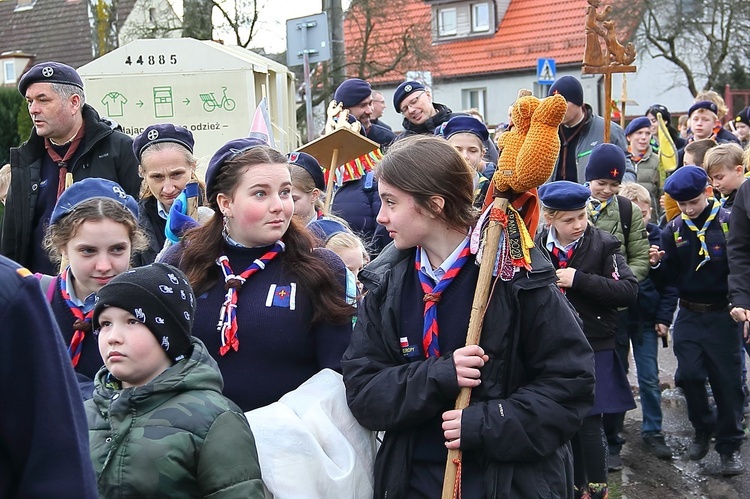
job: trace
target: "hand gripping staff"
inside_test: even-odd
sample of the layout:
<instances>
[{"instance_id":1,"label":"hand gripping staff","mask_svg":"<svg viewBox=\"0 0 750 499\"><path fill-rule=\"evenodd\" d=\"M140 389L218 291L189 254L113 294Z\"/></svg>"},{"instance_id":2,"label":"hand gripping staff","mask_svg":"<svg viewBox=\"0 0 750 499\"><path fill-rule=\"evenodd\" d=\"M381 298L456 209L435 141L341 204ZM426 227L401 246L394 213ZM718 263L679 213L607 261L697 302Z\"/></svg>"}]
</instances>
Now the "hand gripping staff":
<instances>
[{"instance_id":1,"label":"hand gripping staff","mask_svg":"<svg viewBox=\"0 0 750 499\"><path fill-rule=\"evenodd\" d=\"M483 216L487 220L482 237L482 258L469 321L466 345L479 345L484 317L491 293L493 274L504 280L510 280L521 267L530 269L529 249L534 246L528 230L535 231L538 218L538 200L535 189L547 181L554 168L560 148L560 141L557 130L566 112L567 104L563 96L555 95L541 100L529 95L518 98L513 107L512 115L516 128L502 136L506 141L491 191L494 200ZM448 453L441 499L455 499L461 497L461 450L451 448ZM472 388L465 387L460 390L454 409L462 410L468 407ZM481 220L475 230L482 230Z\"/></svg>"}]
</instances>

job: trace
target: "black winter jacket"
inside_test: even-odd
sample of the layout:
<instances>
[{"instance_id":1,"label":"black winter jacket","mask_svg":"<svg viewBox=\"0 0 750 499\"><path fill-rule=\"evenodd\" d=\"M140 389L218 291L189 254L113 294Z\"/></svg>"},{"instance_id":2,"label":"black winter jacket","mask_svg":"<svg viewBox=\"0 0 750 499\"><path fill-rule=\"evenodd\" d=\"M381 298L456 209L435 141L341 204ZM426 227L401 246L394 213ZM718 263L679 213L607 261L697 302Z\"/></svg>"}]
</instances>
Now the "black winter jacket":
<instances>
[{"instance_id":1,"label":"black winter jacket","mask_svg":"<svg viewBox=\"0 0 750 499\"><path fill-rule=\"evenodd\" d=\"M166 224L166 220L159 215L156 197L150 196L139 201L139 211L138 224L148 237L148 247L134 256L133 266L142 266L150 264L154 262L156 257L163 247L166 239L165 230Z\"/></svg>"},{"instance_id":2,"label":"black winter jacket","mask_svg":"<svg viewBox=\"0 0 750 499\"><path fill-rule=\"evenodd\" d=\"M11 182L6 203L0 248L2 254L24 265L29 265L32 251L33 221L39 183L44 180L40 178L43 157L46 153L43 140L33 128L30 138L19 147L10 149ZM132 139L126 134L113 130L108 121L102 120L92 106L85 104L82 111L85 130L85 141L84 150L70 168L74 181L92 177L105 178L119 183L126 192L137 199L142 181L138 175L138 162L132 151Z\"/></svg>"},{"instance_id":3,"label":"black winter jacket","mask_svg":"<svg viewBox=\"0 0 750 499\"><path fill-rule=\"evenodd\" d=\"M481 370L482 384L472 391L471 405L462 412L461 448L478 456L483 470L487 498L531 497L572 497L572 463L568 442L594 403L593 354L570 307L554 284L554 269L537 250L533 250L532 272L520 271L511 282L498 281L488 305L480 344L490 359ZM390 245L358 275L369 291L360 310L351 345L344 355L342 366L349 406L360 423L370 429L387 431L375 464L375 498L402 498L408 486L414 436L421 424L441 413L444 407L452 405L459 392L455 368L450 351L438 358L404 357L400 347L401 295L407 273L413 268L415 249L400 251Z\"/></svg>"},{"instance_id":4,"label":"black winter jacket","mask_svg":"<svg viewBox=\"0 0 750 499\"><path fill-rule=\"evenodd\" d=\"M571 286L566 291L566 296L583 321L583 330L592 347L596 351L615 348L615 334L617 329L618 307L627 307L636 303L638 291L638 282L621 253L619 240L613 235L589 225L567 267L577 269ZM536 238L537 246L543 249L549 255L545 246L548 232L546 227ZM617 273L617 278L612 277Z\"/></svg>"},{"instance_id":5,"label":"black winter jacket","mask_svg":"<svg viewBox=\"0 0 750 499\"><path fill-rule=\"evenodd\" d=\"M750 181L746 180L737 191L730 217L730 225L732 229L728 235L727 247L729 268L730 272L728 280L729 296L732 305L750 310Z\"/></svg>"}]
</instances>

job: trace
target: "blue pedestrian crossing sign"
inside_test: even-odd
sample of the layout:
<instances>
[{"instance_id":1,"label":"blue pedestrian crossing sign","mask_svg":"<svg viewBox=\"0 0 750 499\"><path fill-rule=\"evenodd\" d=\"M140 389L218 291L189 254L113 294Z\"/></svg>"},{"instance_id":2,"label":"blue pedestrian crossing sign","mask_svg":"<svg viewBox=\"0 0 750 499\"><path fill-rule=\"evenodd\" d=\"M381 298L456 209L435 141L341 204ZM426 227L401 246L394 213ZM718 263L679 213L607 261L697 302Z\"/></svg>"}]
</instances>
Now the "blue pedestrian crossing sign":
<instances>
[{"instance_id":1,"label":"blue pedestrian crossing sign","mask_svg":"<svg viewBox=\"0 0 750 499\"><path fill-rule=\"evenodd\" d=\"M548 85L553 84L556 78L556 67L555 60L550 58L539 58L537 61L537 79L539 84Z\"/></svg>"}]
</instances>

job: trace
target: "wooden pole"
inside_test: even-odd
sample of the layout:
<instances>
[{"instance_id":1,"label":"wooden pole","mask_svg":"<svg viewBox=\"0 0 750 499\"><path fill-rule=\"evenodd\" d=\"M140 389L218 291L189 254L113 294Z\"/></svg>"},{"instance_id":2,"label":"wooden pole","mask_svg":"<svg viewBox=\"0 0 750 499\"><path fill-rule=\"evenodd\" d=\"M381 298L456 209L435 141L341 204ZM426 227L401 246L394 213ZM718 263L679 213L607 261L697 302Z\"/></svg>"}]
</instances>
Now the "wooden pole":
<instances>
[{"instance_id":1,"label":"wooden pole","mask_svg":"<svg viewBox=\"0 0 750 499\"><path fill-rule=\"evenodd\" d=\"M335 175L338 164L339 150L338 148L334 148L332 152L328 181L326 189L326 194L324 208L325 213L329 213L332 200L333 191L333 187L335 179Z\"/></svg>"},{"instance_id":2,"label":"wooden pole","mask_svg":"<svg viewBox=\"0 0 750 499\"><path fill-rule=\"evenodd\" d=\"M612 105L612 80L611 73L605 73L604 77L605 95L605 111L604 116L605 120L604 127L604 134L603 143L607 143L610 142L611 119Z\"/></svg>"},{"instance_id":3,"label":"wooden pole","mask_svg":"<svg viewBox=\"0 0 750 499\"><path fill-rule=\"evenodd\" d=\"M484 249L473 301L467 335L466 345L478 345L480 339L485 313L487 307L498 248L503 227L500 221L490 218L484 237ZM461 459L461 451L457 449L450 449L448 454L441 499L451 499L455 497L454 493L462 485L457 480L458 463ZM455 409L462 410L468 407L472 388L462 387L456 402ZM500 212L505 213L508 205L507 198L494 198L490 217L494 213Z\"/></svg>"}]
</instances>

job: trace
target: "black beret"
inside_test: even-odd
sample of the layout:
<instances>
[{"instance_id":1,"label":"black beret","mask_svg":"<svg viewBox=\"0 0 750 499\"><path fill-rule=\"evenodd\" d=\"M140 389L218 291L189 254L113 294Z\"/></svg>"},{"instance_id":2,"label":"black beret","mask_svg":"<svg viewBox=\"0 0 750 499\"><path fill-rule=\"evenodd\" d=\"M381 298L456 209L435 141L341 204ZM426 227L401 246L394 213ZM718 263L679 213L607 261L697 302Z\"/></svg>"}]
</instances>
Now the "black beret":
<instances>
[{"instance_id":1,"label":"black beret","mask_svg":"<svg viewBox=\"0 0 750 499\"><path fill-rule=\"evenodd\" d=\"M167 123L163 124L155 124L148 127L133 140L133 151L140 163L143 151L155 143L171 142L179 144L185 147L192 153L194 148L194 139L192 133L185 128Z\"/></svg>"},{"instance_id":2,"label":"black beret","mask_svg":"<svg viewBox=\"0 0 750 499\"><path fill-rule=\"evenodd\" d=\"M227 161L242 153L255 147L269 145L261 139L245 137L245 138L234 139L228 142L221 147L217 151L212 157L207 168L205 178L207 199L211 199L213 190L215 186L216 177L222 165Z\"/></svg>"},{"instance_id":3,"label":"black beret","mask_svg":"<svg viewBox=\"0 0 750 499\"><path fill-rule=\"evenodd\" d=\"M699 109L705 109L710 111L717 115L718 115L718 109L716 104L710 101L698 101L693 104L689 109L688 116L692 115L692 113Z\"/></svg>"},{"instance_id":4,"label":"black beret","mask_svg":"<svg viewBox=\"0 0 750 499\"><path fill-rule=\"evenodd\" d=\"M471 116L466 116L461 115L457 116L454 116L440 127L436 128L435 132L438 133L447 139L453 135L459 133L468 133L473 134L479 138L484 144L489 138L489 133L484 123Z\"/></svg>"},{"instance_id":5,"label":"black beret","mask_svg":"<svg viewBox=\"0 0 750 499\"><path fill-rule=\"evenodd\" d=\"M420 83L416 81L407 81L400 84L395 91L393 100L394 106L397 112L401 112L400 104L407 96L413 93L418 91L422 91L426 90L424 86Z\"/></svg>"},{"instance_id":6,"label":"black beret","mask_svg":"<svg viewBox=\"0 0 750 499\"><path fill-rule=\"evenodd\" d=\"M582 106L584 102L584 97L583 88L579 80L574 77L569 75L565 75L555 81L550 88L548 95L560 94L569 102L579 106Z\"/></svg>"},{"instance_id":7,"label":"black beret","mask_svg":"<svg viewBox=\"0 0 750 499\"><path fill-rule=\"evenodd\" d=\"M344 108L347 108L355 106L372 95L372 90L370 84L363 80L356 78L352 78L344 81L336 90L333 99L342 104Z\"/></svg>"},{"instance_id":8,"label":"black beret","mask_svg":"<svg viewBox=\"0 0 750 499\"><path fill-rule=\"evenodd\" d=\"M77 71L68 65L56 62L46 62L35 65L20 78L18 85L18 89L22 96L26 96L26 91L31 84L39 82L66 84L75 86L83 90L83 83L81 78Z\"/></svg>"},{"instance_id":9,"label":"black beret","mask_svg":"<svg viewBox=\"0 0 750 499\"><path fill-rule=\"evenodd\" d=\"M323 170L319 162L312 155L302 152L292 152L287 155L290 163L300 167L307 171L314 181L315 187L324 192L326 188Z\"/></svg>"},{"instance_id":10,"label":"black beret","mask_svg":"<svg viewBox=\"0 0 750 499\"><path fill-rule=\"evenodd\" d=\"M748 126L750 126L750 107L746 107L740 111L736 116L734 119L735 124L736 123L742 123Z\"/></svg>"},{"instance_id":11,"label":"black beret","mask_svg":"<svg viewBox=\"0 0 750 499\"><path fill-rule=\"evenodd\" d=\"M590 189L578 183L564 180L544 184L538 188L538 195L543 206L551 210L568 211L574 211L585 207L587 202L590 197Z\"/></svg>"},{"instance_id":12,"label":"black beret","mask_svg":"<svg viewBox=\"0 0 750 499\"><path fill-rule=\"evenodd\" d=\"M704 192L708 183L708 176L706 172L703 168L691 165L686 165L675 170L675 172L667 178L664 184L664 191L672 197L675 201L684 202L694 199Z\"/></svg>"},{"instance_id":13,"label":"black beret","mask_svg":"<svg viewBox=\"0 0 750 499\"><path fill-rule=\"evenodd\" d=\"M587 182L593 180L613 180L619 182L623 180L626 168L626 159L624 151L618 146L610 143L601 143L594 147L590 155L585 171L585 179Z\"/></svg>"}]
</instances>

